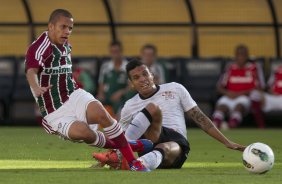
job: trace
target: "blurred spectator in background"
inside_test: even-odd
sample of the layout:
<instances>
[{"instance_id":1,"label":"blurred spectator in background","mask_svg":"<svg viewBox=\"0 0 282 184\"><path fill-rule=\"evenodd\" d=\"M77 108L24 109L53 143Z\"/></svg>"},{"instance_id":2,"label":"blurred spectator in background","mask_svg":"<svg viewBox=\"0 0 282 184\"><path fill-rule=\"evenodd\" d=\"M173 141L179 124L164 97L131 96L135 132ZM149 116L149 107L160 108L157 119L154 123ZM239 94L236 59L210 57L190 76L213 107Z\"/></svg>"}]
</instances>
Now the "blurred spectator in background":
<instances>
[{"instance_id":1,"label":"blurred spectator in background","mask_svg":"<svg viewBox=\"0 0 282 184\"><path fill-rule=\"evenodd\" d=\"M229 118L228 123L228 128L234 128L238 126L241 122L244 115L249 112L251 105L251 101L249 96L253 90L258 89L260 90L263 89L265 84L262 70L260 66L253 62L249 61L249 55L248 48L244 45L238 45L235 50L235 59L231 64L227 66L224 73L218 82L217 89L221 96L218 101L216 105L215 111L213 114L213 121L217 127L221 127L222 123L225 119L226 114Z\"/></svg>"},{"instance_id":2,"label":"blurred spectator in background","mask_svg":"<svg viewBox=\"0 0 282 184\"><path fill-rule=\"evenodd\" d=\"M268 93L257 91L259 93L253 93L256 95L252 95L253 106L257 106L261 107L262 111L264 111L257 115L256 120L257 121L262 121L264 126L264 120L263 112L265 113L273 111L282 111L282 64L280 64L271 71L271 74L267 84L267 87ZM259 128L263 128L265 127L263 126Z\"/></svg>"},{"instance_id":3,"label":"blurred spectator in background","mask_svg":"<svg viewBox=\"0 0 282 184\"><path fill-rule=\"evenodd\" d=\"M111 115L115 116L119 111L124 101L124 96L128 90L128 80L126 72L126 65L128 62L123 56L123 49L122 45L119 41L115 41L110 44L109 52L110 50L111 60L101 65L100 72L98 82L98 92L97 97L105 106Z\"/></svg>"},{"instance_id":4,"label":"blurred spectator in background","mask_svg":"<svg viewBox=\"0 0 282 184\"><path fill-rule=\"evenodd\" d=\"M96 89L95 81L92 79L90 74L84 69L78 66L78 64L74 62L73 65L73 77L78 87L83 89L88 92L92 94L94 94Z\"/></svg>"},{"instance_id":5,"label":"blurred spectator in background","mask_svg":"<svg viewBox=\"0 0 282 184\"><path fill-rule=\"evenodd\" d=\"M141 50L141 58L142 62L146 65L153 74L154 76L154 82L157 84L161 84L165 83L165 76L163 67L158 63L157 62L157 49L154 45L150 44L147 44L143 46Z\"/></svg>"}]
</instances>

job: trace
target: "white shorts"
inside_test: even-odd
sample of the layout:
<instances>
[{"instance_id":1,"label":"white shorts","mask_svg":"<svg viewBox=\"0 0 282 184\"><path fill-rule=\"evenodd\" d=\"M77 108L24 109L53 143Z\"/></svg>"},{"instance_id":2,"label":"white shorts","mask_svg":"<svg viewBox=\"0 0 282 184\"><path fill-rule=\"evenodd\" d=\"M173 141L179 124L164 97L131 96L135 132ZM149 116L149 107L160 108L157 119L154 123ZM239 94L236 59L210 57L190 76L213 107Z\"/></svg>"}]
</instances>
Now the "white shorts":
<instances>
[{"instance_id":1,"label":"white shorts","mask_svg":"<svg viewBox=\"0 0 282 184\"><path fill-rule=\"evenodd\" d=\"M250 101L249 97L245 96L240 96L234 99L232 99L226 96L223 96L218 100L217 105L226 105L231 113L239 103L240 104L243 105L247 113L249 111L251 102Z\"/></svg>"},{"instance_id":2,"label":"white shorts","mask_svg":"<svg viewBox=\"0 0 282 184\"><path fill-rule=\"evenodd\" d=\"M76 121L81 121L87 123L86 116L86 111L89 103L94 101L98 101L98 100L94 98L91 94L82 89L77 89L71 94L69 98L60 108L44 117L42 124L47 133L56 134L64 138L69 139L68 134L69 128L72 123ZM97 124L93 124L92 126L91 124L91 129L96 130L97 130L98 126Z\"/></svg>"},{"instance_id":3,"label":"white shorts","mask_svg":"<svg viewBox=\"0 0 282 184\"><path fill-rule=\"evenodd\" d=\"M277 111L278 111L282 110L282 95L272 95L267 93L266 92L264 96L265 98L265 103L263 109L264 112Z\"/></svg>"}]
</instances>

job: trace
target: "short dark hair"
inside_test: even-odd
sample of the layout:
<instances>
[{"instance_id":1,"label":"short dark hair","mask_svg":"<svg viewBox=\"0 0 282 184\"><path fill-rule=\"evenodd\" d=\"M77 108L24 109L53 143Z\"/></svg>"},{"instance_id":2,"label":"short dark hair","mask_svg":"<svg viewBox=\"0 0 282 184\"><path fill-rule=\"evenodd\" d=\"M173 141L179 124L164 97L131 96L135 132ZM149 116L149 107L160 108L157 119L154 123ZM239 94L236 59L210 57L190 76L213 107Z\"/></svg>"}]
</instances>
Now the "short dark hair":
<instances>
[{"instance_id":1,"label":"short dark hair","mask_svg":"<svg viewBox=\"0 0 282 184\"><path fill-rule=\"evenodd\" d=\"M128 62L126 66L126 70L128 78L131 80L129 73L129 72L137 67L144 65L144 63L139 60L140 59L134 58Z\"/></svg>"},{"instance_id":2,"label":"short dark hair","mask_svg":"<svg viewBox=\"0 0 282 184\"><path fill-rule=\"evenodd\" d=\"M149 49L153 50L154 53L157 54L157 49L155 45L151 44L146 44L142 47L141 51L144 51L145 49Z\"/></svg>"},{"instance_id":3,"label":"short dark hair","mask_svg":"<svg viewBox=\"0 0 282 184\"><path fill-rule=\"evenodd\" d=\"M121 42L117 40L115 40L110 43L110 47L117 46L121 48L122 51L123 47L123 46Z\"/></svg>"},{"instance_id":4,"label":"short dark hair","mask_svg":"<svg viewBox=\"0 0 282 184\"><path fill-rule=\"evenodd\" d=\"M59 17L61 16L69 18L73 18L72 14L67 10L63 9L57 9L55 10L51 13L51 14L49 18L49 23L53 23L52 24L56 23Z\"/></svg>"},{"instance_id":5,"label":"short dark hair","mask_svg":"<svg viewBox=\"0 0 282 184\"><path fill-rule=\"evenodd\" d=\"M235 54L239 53L243 53L241 52L246 53L247 57L249 55L249 51L247 46L243 44L238 45L235 49Z\"/></svg>"}]
</instances>

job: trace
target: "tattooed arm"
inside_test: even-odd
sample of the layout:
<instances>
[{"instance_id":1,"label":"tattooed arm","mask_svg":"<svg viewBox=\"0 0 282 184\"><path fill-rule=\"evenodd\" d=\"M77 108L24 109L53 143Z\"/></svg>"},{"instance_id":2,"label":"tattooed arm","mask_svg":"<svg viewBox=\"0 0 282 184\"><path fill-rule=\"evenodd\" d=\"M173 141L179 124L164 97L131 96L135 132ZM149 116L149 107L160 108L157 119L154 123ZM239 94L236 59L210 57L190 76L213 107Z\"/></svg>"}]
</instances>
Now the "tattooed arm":
<instances>
[{"instance_id":1,"label":"tattooed arm","mask_svg":"<svg viewBox=\"0 0 282 184\"><path fill-rule=\"evenodd\" d=\"M215 139L222 143L227 147L231 149L243 151L245 148L246 147L235 143L234 143L227 138L217 129L209 118L200 110L198 106L197 106L186 112L186 115L190 118L203 130L209 135Z\"/></svg>"}]
</instances>

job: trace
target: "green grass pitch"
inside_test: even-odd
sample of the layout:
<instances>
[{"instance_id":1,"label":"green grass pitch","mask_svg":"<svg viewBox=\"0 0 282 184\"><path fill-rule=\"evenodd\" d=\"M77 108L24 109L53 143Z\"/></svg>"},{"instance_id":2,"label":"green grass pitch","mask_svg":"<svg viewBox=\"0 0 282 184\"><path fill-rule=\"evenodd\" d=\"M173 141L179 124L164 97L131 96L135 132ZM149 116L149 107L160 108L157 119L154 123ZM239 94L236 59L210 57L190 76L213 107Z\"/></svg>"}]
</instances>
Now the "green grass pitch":
<instances>
[{"instance_id":1,"label":"green grass pitch","mask_svg":"<svg viewBox=\"0 0 282 184\"><path fill-rule=\"evenodd\" d=\"M202 131L198 129L192 129L188 130L188 135L191 146L189 157L182 169L158 170L148 173L110 170L106 168L102 169L91 169L90 166L95 163L91 156L92 151L99 151L99 149L90 147L84 144L74 143L62 140L55 136L48 135L40 127L0 127L0 184L42 184L46 183L61 184L80 184L94 183L105 184L109 183L120 184L118 183L127 184L137 183L144 184L148 183L159 184L180 184L185 183L194 184L198 183L233 184L240 184L244 183L249 184L255 183L270 184L275 183L282 184L282 129L269 129L265 130L247 129L230 130L223 133L234 141L240 143L247 145L254 142L262 142L267 144L273 149L275 156L275 163L273 169L268 173L261 175L250 174L243 168L241 152L227 149L221 144L212 139Z\"/></svg>"}]
</instances>

